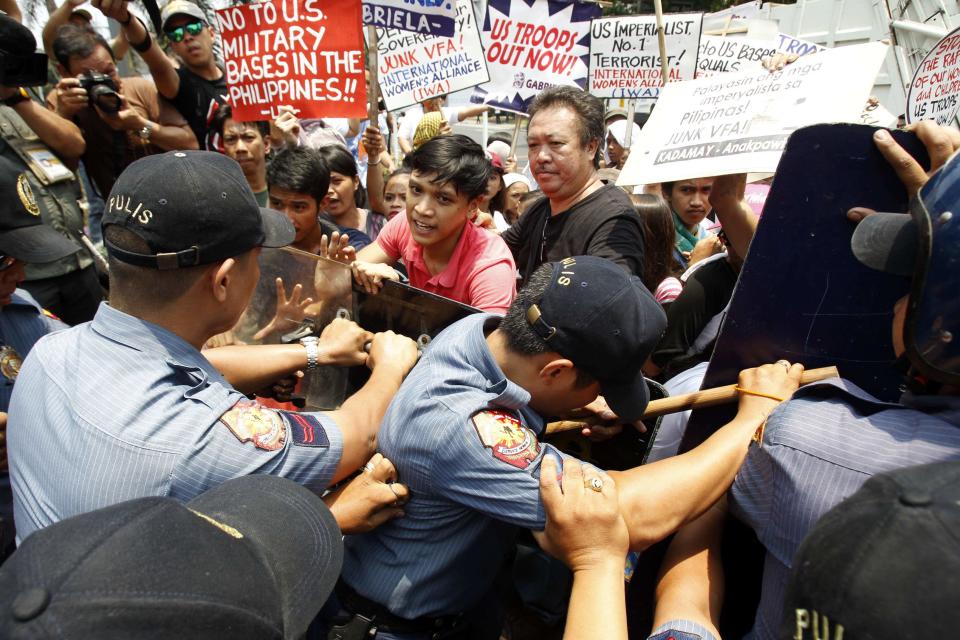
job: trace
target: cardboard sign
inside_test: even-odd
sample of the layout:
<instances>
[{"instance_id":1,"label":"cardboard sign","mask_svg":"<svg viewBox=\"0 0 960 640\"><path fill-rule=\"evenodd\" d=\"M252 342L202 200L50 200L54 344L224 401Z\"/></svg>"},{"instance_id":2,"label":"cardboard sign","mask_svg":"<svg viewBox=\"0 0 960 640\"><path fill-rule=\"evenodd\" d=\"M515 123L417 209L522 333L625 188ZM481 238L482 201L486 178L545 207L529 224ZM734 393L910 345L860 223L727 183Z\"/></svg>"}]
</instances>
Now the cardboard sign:
<instances>
[{"instance_id":1,"label":"cardboard sign","mask_svg":"<svg viewBox=\"0 0 960 640\"><path fill-rule=\"evenodd\" d=\"M778 47L774 42L747 38L703 35L699 45L696 74L697 78L707 77L723 73L730 73L756 69L762 65L761 60L778 52Z\"/></svg>"},{"instance_id":2,"label":"cardboard sign","mask_svg":"<svg viewBox=\"0 0 960 640\"><path fill-rule=\"evenodd\" d=\"M225 59L225 69L230 101L235 119L247 121L268 119L276 115L278 106L291 105L300 110L299 118L340 117L363 117L366 112L366 94L359 0L277 0L270 2L244 4L217 11L217 21Z\"/></svg>"},{"instance_id":3,"label":"cardboard sign","mask_svg":"<svg viewBox=\"0 0 960 640\"><path fill-rule=\"evenodd\" d=\"M395 29L438 36L454 37L456 20L458 12L455 0L363 0L363 24L386 29Z\"/></svg>"},{"instance_id":4,"label":"cardboard sign","mask_svg":"<svg viewBox=\"0 0 960 640\"><path fill-rule=\"evenodd\" d=\"M655 15L599 19L592 21L589 62L589 93L605 98L656 98L663 83L661 58L658 43L657 28ZM664 14L663 22L669 81L689 80L694 78L703 13Z\"/></svg>"},{"instance_id":5,"label":"cardboard sign","mask_svg":"<svg viewBox=\"0 0 960 640\"><path fill-rule=\"evenodd\" d=\"M662 91L657 106L640 135L618 180L619 185L647 184L696 177L748 172L771 172L775 170L790 133L800 127L822 122L858 122L874 80L887 52L887 46L878 42L830 50L802 58L778 72L756 71L726 74L685 82L667 84Z\"/></svg>"},{"instance_id":6,"label":"cardboard sign","mask_svg":"<svg viewBox=\"0 0 960 640\"><path fill-rule=\"evenodd\" d=\"M452 38L437 37L393 29L378 29L378 75L380 91L388 110L398 110L438 95L450 93L486 82L489 78L479 34L470 0L458 0L458 9L456 35Z\"/></svg>"},{"instance_id":7,"label":"cardboard sign","mask_svg":"<svg viewBox=\"0 0 960 640\"><path fill-rule=\"evenodd\" d=\"M470 102L487 104L500 109L526 114L528 105L541 90L556 85L584 86L587 79L587 56L589 52L590 20L600 15L601 9L599 5L571 0L489 0L483 26L482 40L491 81L475 90Z\"/></svg>"},{"instance_id":8,"label":"cardboard sign","mask_svg":"<svg viewBox=\"0 0 960 640\"><path fill-rule=\"evenodd\" d=\"M935 120L939 125L948 125L952 123L960 107L960 42L960 28L956 28L942 39L930 50L917 67L908 92L906 119L908 124L929 119Z\"/></svg>"},{"instance_id":9,"label":"cardboard sign","mask_svg":"<svg viewBox=\"0 0 960 640\"><path fill-rule=\"evenodd\" d=\"M798 130L788 142L715 347L702 388L734 383L740 370L783 359L809 367L838 366L841 376L882 400L896 402L902 378L894 366L895 356L891 340L894 303L909 291L909 279L872 270L856 260L849 245L855 225L846 218L846 210L857 205L881 211L906 211L909 197L890 165L883 159L872 138L875 128L855 125L820 125ZM736 404L693 411L680 451L686 451L700 443L736 413ZM892 136L925 167L930 162L914 134L893 131Z\"/></svg>"},{"instance_id":10,"label":"cardboard sign","mask_svg":"<svg viewBox=\"0 0 960 640\"><path fill-rule=\"evenodd\" d=\"M809 54L827 50L827 48L820 45L791 36L783 33L779 33L776 44L778 51L789 54L794 53L800 56L810 55Z\"/></svg>"}]
</instances>

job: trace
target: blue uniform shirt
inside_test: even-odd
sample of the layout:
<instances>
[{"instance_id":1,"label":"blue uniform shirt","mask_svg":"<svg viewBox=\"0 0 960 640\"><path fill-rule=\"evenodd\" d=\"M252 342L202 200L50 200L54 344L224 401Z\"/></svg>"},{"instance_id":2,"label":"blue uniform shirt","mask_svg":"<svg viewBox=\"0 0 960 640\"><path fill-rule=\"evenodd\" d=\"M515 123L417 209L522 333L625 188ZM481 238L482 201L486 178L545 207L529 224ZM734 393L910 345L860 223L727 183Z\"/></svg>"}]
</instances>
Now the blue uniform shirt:
<instances>
[{"instance_id":1,"label":"blue uniform shirt","mask_svg":"<svg viewBox=\"0 0 960 640\"><path fill-rule=\"evenodd\" d=\"M518 527L542 530L546 520L539 492L539 466L544 454L556 450L536 440L544 420L528 406L529 393L506 378L487 347L484 331L495 327L500 317L478 313L453 324L436 337L388 407L378 438L380 451L395 464L400 478L412 491L403 516L367 534L347 537L342 577L359 594L387 606L393 613L408 619L461 612L476 604L491 586L506 551L511 547Z\"/></svg>"},{"instance_id":2,"label":"blue uniform shirt","mask_svg":"<svg viewBox=\"0 0 960 640\"><path fill-rule=\"evenodd\" d=\"M777 638L786 586L795 553L803 539L823 514L858 490L873 475L908 466L960 459L960 398L945 396L904 397L901 404L880 402L848 381L837 380L800 388L789 402L783 404L768 418L761 447L753 444L729 494L732 511L753 528L766 550L762 594L753 632L755 638Z\"/></svg>"},{"instance_id":3,"label":"blue uniform shirt","mask_svg":"<svg viewBox=\"0 0 960 640\"><path fill-rule=\"evenodd\" d=\"M18 289L11 295L11 302L0 309L0 355L3 347L11 347L21 359L25 358L37 341L48 333L68 328L66 324L44 313L41 307L26 290ZM10 371L7 367L15 365L11 360L4 361L0 357L0 411L7 412L13 390L15 375L9 376Z\"/></svg>"},{"instance_id":4,"label":"blue uniform shirt","mask_svg":"<svg viewBox=\"0 0 960 640\"><path fill-rule=\"evenodd\" d=\"M342 437L336 424L325 414L291 414L261 407L233 388L197 349L164 328L119 311L103 303L93 321L40 339L25 361L13 393L8 431L10 465L18 539L67 517L138 497L167 496L186 501L228 479L259 473L284 476L319 492L329 483L342 454Z\"/></svg>"}]
</instances>

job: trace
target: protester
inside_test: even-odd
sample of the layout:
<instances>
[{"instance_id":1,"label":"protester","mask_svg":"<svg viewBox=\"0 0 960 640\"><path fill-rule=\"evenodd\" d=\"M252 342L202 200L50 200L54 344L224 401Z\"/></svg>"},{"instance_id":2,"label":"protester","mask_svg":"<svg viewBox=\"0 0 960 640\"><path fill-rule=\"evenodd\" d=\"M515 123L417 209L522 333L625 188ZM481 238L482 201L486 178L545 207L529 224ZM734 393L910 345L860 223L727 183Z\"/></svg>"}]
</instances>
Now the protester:
<instances>
[{"instance_id":1,"label":"protester","mask_svg":"<svg viewBox=\"0 0 960 640\"><path fill-rule=\"evenodd\" d=\"M714 178L697 178L661 183L661 190L663 197L672 209L676 234L675 255L677 262L685 269L690 266L692 253L700 240L706 239L711 235L707 229L709 222L705 220L710 211L709 198Z\"/></svg>"},{"instance_id":2,"label":"protester","mask_svg":"<svg viewBox=\"0 0 960 640\"><path fill-rule=\"evenodd\" d=\"M53 42L60 27L68 23L84 28L93 28L91 9L92 7L87 0L66 0L50 14L47 23L43 26L42 37L44 49L48 56L55 57L53 50ZM124 58L129 50L129 43L123 36L118 35L109 42L110 49L116 61Z\"/></svg>"},{"instance_id":3,"label":"protester","mask_svg":"<svg viewBox=\"0 0 960 640\"><path fill-rule=\"evenodd\" d=\"M222 638L226 632L232 638L301 638L335 583L342 561L342 535L329 510L314 493L288 480L259 475L229 480L185 502L161 497L144 497L65 519L28 538L0 571L0 606L6 613L0 620L0 635L7 638L67 636L94 638Z\"/></svg>"},{"instance_id":4,"label":"protester","mask_svg":"<svg viewBox=\"0 0 960 640\"><path fill-rule=\"evenodd\" d=\"M45 263L75 254L79 250L75 244L49 226L45 225L32 211L36 208L36 200L23 169L4 157L0 157L0 373L2 380L0 387L0 563L12 549L15 536L12 493L8 473L6 442L7 413L11 395L23 361L34 345L43 335L68 327L43 309L28 292L17 287L25 279L25 265L30 262Z\"/></svg>"},{"instance_id":5,"label":"protester","mask_svg":"<svg viewBox=\"0 0 960 640\"><path fill-rule=\"evenodd\" d=\"M358 207L357 198L363 196L362 187L354 158L346 148L335 145L329 145L316 150L329 169L329 185L325 203L322 208L324 216L341 228L355 229L364 233L372 240L376 240L387 219L381 213ZM367 174L377 174L376 170ZM382 184L382 173L379 182Z\"/></svg>"},{"instance_id":6,"label":"protester","mask_svg":"<svg viewBox=\"0 0 960 640\"><path fill-rule=\"evenodd\" d=\"M680 295L683 285L677 277L681 271L674 258L675 229L671 210L661 198L646 193L630 196L635 208L642 220L645 242L645 261L643 274L641 278L649 290L654 293L655 298L665 309Z\"/></svg>"},{"instance_id":7,"label":"protester","mask_svg":"<svg viewBox=\"0 0 960 640\"><path fill-rule=\"evenodd\" d=\"M294 237L293 225L278 212L259 208L237 163L221 154L208 152L173 152L140 159L123 173L111 193L104 221L111 276L110 304L101 306L93 322L46 337L36 344L21 369L11 402L8 451L19 539L67 517L136 497L165 495L186 501L229 478L261 472L289 477L318 492L350 476L374 455L377 429L386 406L418 356L414 341L388 332L373 336L348 320L333 321L320 335L297 344L227 347L198 351L210 337L233 327L245 309L259 277L258 255L262 246L286 246ZM245 396L300 369L311 370L322 364L370 366L370 380L336 410L324 413L292 413L265 408ZM329 498L343 531L360 530L369 524L368 511L394 510L400 497L383 483L353 482L344 489L360 495Z\"/></svg>"},{"instance_id":8,"label":"protester","mask_svg":"<svg viewBox=\"0 0 960 640\"><path fill-rule=\"evenodd\" d=\"M74 121L80 126L87 144L83 159L85 167L100 193L108 194L121 171L133 161L144 156L169 150L197 149L197 142L187 123L172 105L160 97L152 81L141 78L120 78L115 60L107 42L94 30L69 24L62 26L52 44L62 79L47 97L47 105L64 118Z\"/></svg>"},{"instance_id":9,"label":"protester","mask_svg":"<svg viewBox=\"0 0 960 640\"><path fill-rule=\"evenodd\" d=\"M494 215L494 220L498 229L502 231L515 223L519 220L521 213L521 202L524 196L530 192L530 183L523 175L516 173L508 173L503 176L503 182L505 189L505 195L502 213L500 216Z\"/></svg>"},{"instance_id":10,"label":"protester","mask_svg":"<svg viewBox=\"0 0 960 640\"><path fill-rule=\"evenodd\" d=\"M517 297L504 318L482 313L458 321L436 337L389 407L379 434L380 451L396 462L398 473L410 486L411 498L402 517L370 533L349 538L341 587L325 612L341 611L344 618L371 617L376 611L378 628L405 639L421 629L461 624L468 630L499 631L489 589L517 528L541 531L546 521L539 490L542 459L561 456L551 445L538 441L546 416L564 416L594 400L601 389L615 414L632 421L644 413L649 393L639 369L666 324L662 310L639 280L601 257L581 256L542 266ZM778 403L795 389L803 366L774 364L741 372L740 386L752 392L741 395L737 417L698 448L670 460L611 474L616 482L619 503L633 549L642 549L708 508L731 482L751 437ZM590 487L602 492L601 477Z\"/></svg>"},{"instance_id":11,"label":"protester","mask_svg":"<svg viewBox=\"0 0 960 640\"><path fill-rule=\"evenodd\" d=\"M559 86L546 89L537 95L529 111L528 143L531 171L546 199L539 201L514 225L504 233L503 237L514 256L524 283L540 264L573 255L594 255L612 260L631 274L641 275L644 263L644 241L641 223L626 194L619 188L601 183L597 176L600 147L603 140L603 102L576 87Z\"/></svg>"},{"instance_id":12,"label":"protester","mask_svg":"<svg viewBox=\"0 0 960 640\"><path fill-rule=\"evenodd\" d=\"M470 222L487 188L491 167L481 147L464 135L451 135L436 138L424 144L410 156L411 173L408 184L406 216L394 216L383 229L377 241L355 255L348 253L340 258L352 264L356 281L369 293L377 293L384 279L399 280L400 275L393 267L400 259L404 263L412 286L488 311L502 313L507 309L515 294L515 266L509 251L499 236L487 232Z\"/></svg>"},{"instance_id":13,"label":"protester","mask_svg":"<svg viewBox=\"0 0 960 640\"><path fill-rule=\"evenodd\" d=\"M625 148L626 142L627 122L625 119L616 121L608 126L605 141L605 149L604 153L606 166L622 170L629 154L629 149ZM633 123L631 134L631 144L636 142L642 129L637 125Z\"/></svg>"},{"instance_id":14,"label":"protester","mask_svg":"<svg viewBox=\"0 0 960 640\"><path fill-rule=\"evenodd\" d=\"M386 218L389 220L398 215L405 214L407 189L410 175L410 168L402 166L389 175L385 184L383 198Z\"/></svg>"},{"instance_id":15,"label":"protester","mask_svg":"<svg viewBox=\"0 0 960 640\"><path fill-rule=\"evenodd\" d=\"M76 124L45 108L30 98L30 94L22 88L0 85L0 129L2 133L0 155L22 169L23 191L32 193L33 204L29 211L73 242L77 250L82 247L80 237L84 230L83 194L80 180L71 172L76 166L86 147L82 133ZM50 261L34 261L26 267L26 279L23 285L40 304L72 325L91 319L103 297L91 255L86 251L75 251ZM30 31L11 18L0 14L0 41L5 53L13 56L32 55L37 44ZM11 71L18 72L20 64L14 57Z\"/></svg>"},{"instance_id":16,"label":"protester","mask_svg":"<svg viewBox=\"0 0 960 640\"><path fill-rule=\"evenodd\" d=\"M506 197L506 189L504 181L504 166L501 157L495 154L490 154L490 161L492 168L485 192L478 205L478 212L487 216L495 222L497 218L503 219L503 213Z\"/></svg>"},{"instance_id":17,"label":"protester","mask_svg":"<svg viewBox=\"0 0 960 640\"><path fill-rule=\"evenodd\" d=\"M421 108L410 108L399 124L398 139L401 150L405 154L410 154L416 147L415 135L422 119L433 113L439 115L430 117L438 122L442 121L450 127L470 117L477 116L489 110L486 105L472 105L460 108L444 107L446 95L441 95L421 101ZM421 144L432 136L423 139Z\"/></svg>"},{"instance_id":18,"label":"protester","mask_svg":"<svg viewBox=\"0 0 960 640\"><path fill-rule=\"evenodd\" d=\"M227 104L219 109L213 119L212 128L221 139L224 153L238 162L251 189L260 207L267 207L269 200L266 172L266 158L271 149L268 124L262 121L256 122L241 122L234 119L231 106Z\"/></svg>"}]
</instances>

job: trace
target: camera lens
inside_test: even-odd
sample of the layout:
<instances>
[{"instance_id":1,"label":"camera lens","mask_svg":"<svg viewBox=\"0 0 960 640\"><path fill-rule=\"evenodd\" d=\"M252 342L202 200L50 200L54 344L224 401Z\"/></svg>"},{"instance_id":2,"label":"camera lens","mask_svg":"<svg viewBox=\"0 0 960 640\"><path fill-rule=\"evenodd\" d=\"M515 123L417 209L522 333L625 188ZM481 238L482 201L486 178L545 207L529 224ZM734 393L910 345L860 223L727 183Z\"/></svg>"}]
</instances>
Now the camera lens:
<instances>
[{"instance_id":1,"label":"camera lens","mask_svg":"<svg viewBox=\"0 0 960 640\"><path fill-rule=\"evenodd\" d=\"M91 96L92 100L98 108L107 113L118 113L121 107L121 100L119 94L108 87L101 85L93 86Z\"/></svg>"}]
</instances>

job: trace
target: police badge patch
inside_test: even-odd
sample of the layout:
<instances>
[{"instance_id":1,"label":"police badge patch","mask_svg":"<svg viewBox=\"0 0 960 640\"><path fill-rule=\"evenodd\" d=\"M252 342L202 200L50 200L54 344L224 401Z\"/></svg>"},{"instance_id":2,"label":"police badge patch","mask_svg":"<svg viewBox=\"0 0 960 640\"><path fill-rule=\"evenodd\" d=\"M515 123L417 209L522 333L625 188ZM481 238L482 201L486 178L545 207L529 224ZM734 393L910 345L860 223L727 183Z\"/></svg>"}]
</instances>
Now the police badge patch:
<instances>
[{"instance_id":1,"label":"police badge patch","mask_svg":"<svg viewBox=\"0 0 960 640\"><path fill-rule=\"evenodd\" d=\"M31 214L35 216L40 216L40 210L31 187L28 181L26 173L20 173L17 179L17 192L20 200L25 209Z\"/></svg>"},{"instance_id":2,"label":"police badge patch","mask_svg":"<svg viewBox=\"0 0 960 640\"><path fill-rule=\"evenodd\" d=\"M2 346L0 349L0 371L5 379L11 383L15 382L22 364L22 359L15 349L11 346Z\"/></svg>"},{"instance_id":3,"label":"police badge patch","mask_svg":"<svg viewBox=\"0 0 960 640\"><path fill-rule=\"evenodd\" d=\"M520 469L525 469L538 457L540 450L539 443L535 435L529 428L525 427L515 415L508 412L496 410L487 410L476 413L471 417L483 446L491 449L494 457Z\"/></svg>"},{"instance_id":4,"label":"police badge patch","mask_svg":"<svg viewBox=\"0 0 960 640\"><path fill-rule=\"evenodd\" d=\"M259 403L245 399L241 399L229 410L221 416L220 421L227 426L237 439L244 443L252 441L256 447L268 451L280 450L285 445L287 429L286 424L276 410L263 407Z\"/></svg>"}]
</instances>

